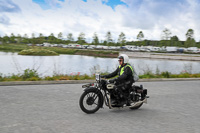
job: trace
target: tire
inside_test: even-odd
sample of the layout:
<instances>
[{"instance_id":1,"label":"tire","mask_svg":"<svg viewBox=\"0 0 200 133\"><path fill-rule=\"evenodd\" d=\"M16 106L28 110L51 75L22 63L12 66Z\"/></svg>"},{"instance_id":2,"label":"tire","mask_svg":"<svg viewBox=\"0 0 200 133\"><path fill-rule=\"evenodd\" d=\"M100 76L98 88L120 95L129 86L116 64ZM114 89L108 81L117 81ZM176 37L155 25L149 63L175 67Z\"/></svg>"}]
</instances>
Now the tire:
<instances>
[{"instance_id":1,"label":"tire","mask_svg":"<svg viewBox=\"0 0 200 133\"><path fill-rule=\"evenodd\" d=\"M101 96L97 90L91 90L93 89L89 90L88 90L83 93L80 98L79 103L80 107L82 111L88 114L94 113L99 110L99 109L101 106L101 104L103 99L101 99Z\"/></svg>"},{"instance_id":2,"label":"tire","mask_svg":"<svg viewBox=\"0 0 200 133\"><path fill-rule=\"evenodd\" d=\"M135 110L140 108L143 104L142 102L140 105L139 103L139 105L134 107L130 107L130 109Z\"/></svg>"}]
</instances>

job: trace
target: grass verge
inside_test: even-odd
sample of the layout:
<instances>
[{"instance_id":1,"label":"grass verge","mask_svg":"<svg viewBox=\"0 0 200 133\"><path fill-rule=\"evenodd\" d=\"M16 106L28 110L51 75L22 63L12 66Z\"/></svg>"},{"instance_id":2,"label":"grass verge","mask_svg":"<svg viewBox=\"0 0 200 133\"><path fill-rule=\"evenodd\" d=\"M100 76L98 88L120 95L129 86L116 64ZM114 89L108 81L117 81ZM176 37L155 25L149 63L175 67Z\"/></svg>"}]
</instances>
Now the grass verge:
<instances>
[{"instance_id":1,"label":"grass verge","mask_svg":"<svg viewBox=\"0 0 200 133\"><path fill-rule=\"evenodd\" d=\"M52 76L40 77L36 70L31 69L27 69L21 74L13 74L9 76L3 76L0 72L0 82L9 81L46 81L63 80L87 80L91 79L94 80L95 78L95 74L91 75L83 74L85 75L80 75L80 73L67 75L67 74L54 75ZM160 74L147 73L142 75L139 75L140 79L160 78L200 78L200 73L196 74L184 73L176 74L172 74L166 71L167 72L163 72ZM104 72L103 76L105 74Z\"/></svg>"}]
</instances>

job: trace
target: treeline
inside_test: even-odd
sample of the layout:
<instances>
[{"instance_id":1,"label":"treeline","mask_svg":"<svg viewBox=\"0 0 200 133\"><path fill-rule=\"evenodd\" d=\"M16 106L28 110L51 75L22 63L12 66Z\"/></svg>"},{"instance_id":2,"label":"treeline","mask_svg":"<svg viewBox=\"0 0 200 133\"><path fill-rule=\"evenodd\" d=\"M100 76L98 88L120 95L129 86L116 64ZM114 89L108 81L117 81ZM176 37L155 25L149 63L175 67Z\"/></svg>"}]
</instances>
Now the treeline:
<instances>
[{"instance_id":1,"label":"treeline","mask_svg":"<svg viewBox=\"0 0 200 133\"><path fill-rule=\"evenodd\" d=\"M28 43L35 44L49 43L54 44L62 44L77 43L82 45L86 44L93 45L97 45L116 46L132 45L141 46L169 46L188 47L199 47L200 49L200 42L196 42L194 38L194 30L192 29L188 29L188 30L185 35L186 35L186 40L181 42L177 36L171 36L171 34L170 30L166 28L162 31L161 40L146 40L142 31L139 32L137 36L138 41L126 41L126 36L122 31L119 35L117 42L113 40L112 35L110 31L107 32L104 40L99 40L97 33L94 33L94 34L92 38L92 42L87 42L85 37L85 33L81 32L75 41L73 34L71 33L70 32L64 40L63 34L61 31L56 37L52 32L49 36L45 36L41 33L36 37L34 33L29 38L27 34L24 34L22 37L20 34L16 35L15 36L12 32L10 36L6 35L2 37L0 37L0 44L14 43L17 44L30 44Z\"/></svg>"}]
</instances>

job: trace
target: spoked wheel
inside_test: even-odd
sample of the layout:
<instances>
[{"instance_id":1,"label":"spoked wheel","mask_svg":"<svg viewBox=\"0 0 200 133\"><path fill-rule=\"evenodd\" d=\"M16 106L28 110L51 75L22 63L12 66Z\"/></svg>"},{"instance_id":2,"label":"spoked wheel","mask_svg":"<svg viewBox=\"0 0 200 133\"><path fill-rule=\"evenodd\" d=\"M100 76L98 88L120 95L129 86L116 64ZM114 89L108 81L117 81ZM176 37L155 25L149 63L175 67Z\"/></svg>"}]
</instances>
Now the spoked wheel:
<instances>
[{"instance_id":1,"label":"spoked wheel","mask_svg":"<svg viewBox=\"0 0 200 133\"><path fill-rule=\"evenodd\" d=\"M90 113L94 113L99 110L100 106L101 106L100 104L102 99L100 99L100 95L98 94L96 90L87 90L89 91L85 91L81 96L79 102L80 108L81 108L83 112L90 114Z\"/></svg>"}]
</instances>

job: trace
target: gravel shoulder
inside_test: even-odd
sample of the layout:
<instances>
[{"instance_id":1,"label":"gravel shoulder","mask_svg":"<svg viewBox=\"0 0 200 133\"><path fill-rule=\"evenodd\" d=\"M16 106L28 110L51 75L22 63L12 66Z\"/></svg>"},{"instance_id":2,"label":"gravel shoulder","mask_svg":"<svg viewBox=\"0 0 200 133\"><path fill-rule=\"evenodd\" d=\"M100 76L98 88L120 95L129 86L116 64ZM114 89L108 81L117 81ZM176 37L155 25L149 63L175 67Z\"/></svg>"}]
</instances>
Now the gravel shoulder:
<instances>
[{"instance_id":1,"label":"gravel shoulder","mask_svg":"<svg viewBox=\"0 0 200 133\"><path fill-rule=\"evenodd\" d=\"M139 110L131 110L127 108L115 109L109 109L105 106L94 114L88 115L81 111L78 102L81 94L83 93L82 84L59 84L35 85L0 86L0 133L94 133L114 133L119 132L128 133L132 132L143 133L147 132L150 133L162 133L160 132L169 133L199 133L200 131L199 124L200 126L200 116L199 112L200 108L199 100L200 88L199 90L200 83L197 79L196 81L167 81L163 82L159 81L149 82L137 82L136 86L141 84L148 89L148 94L150 97L147 104L144 104Z\"/></svg>"}]
</instances>

